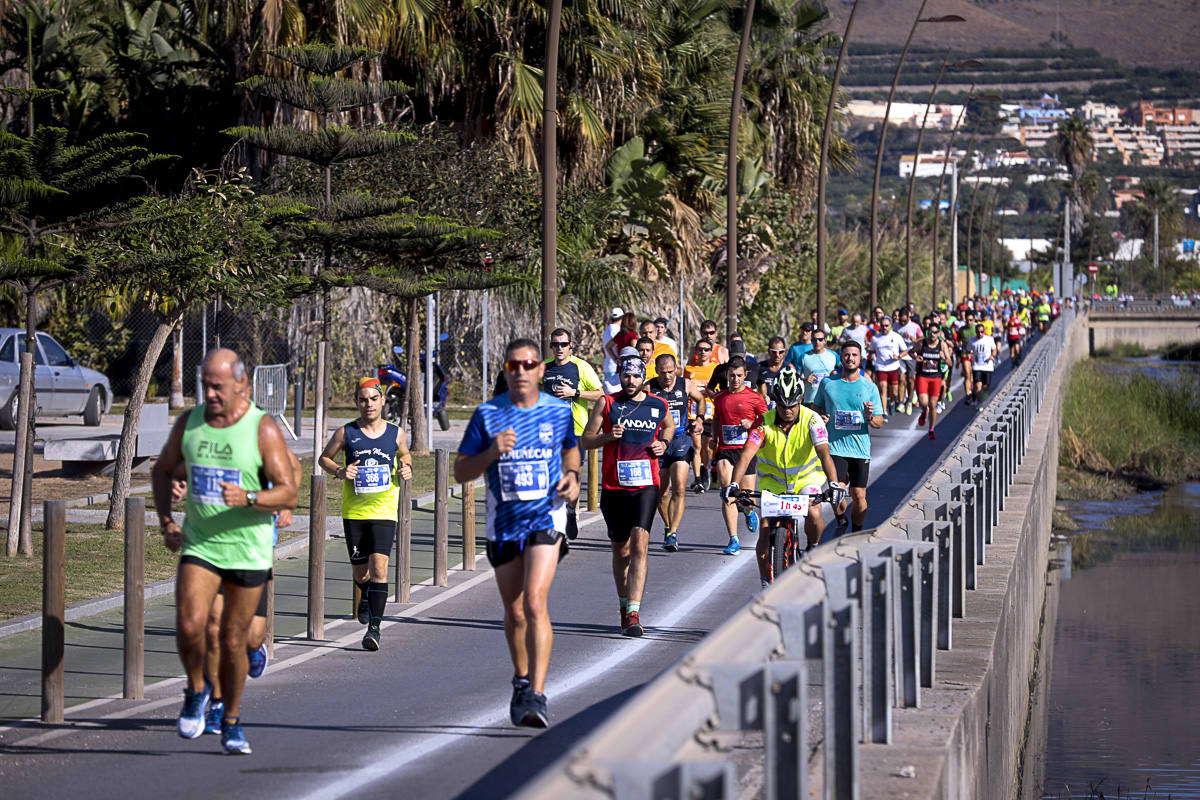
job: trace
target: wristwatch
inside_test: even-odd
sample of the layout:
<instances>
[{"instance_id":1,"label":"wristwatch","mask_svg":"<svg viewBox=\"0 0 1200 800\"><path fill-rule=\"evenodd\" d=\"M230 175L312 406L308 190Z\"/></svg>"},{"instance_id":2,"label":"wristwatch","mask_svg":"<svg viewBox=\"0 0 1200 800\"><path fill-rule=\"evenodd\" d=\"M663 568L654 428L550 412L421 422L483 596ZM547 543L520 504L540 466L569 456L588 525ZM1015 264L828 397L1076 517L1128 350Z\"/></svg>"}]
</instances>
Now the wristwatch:
<instances>
[{"instance_id":1,"label":"wristwatch","mask_svg":"<svg viewBox=\"0 0 1200 800\"><path fill-rule=\"evenodd\" d=\"M254 491L247 491L246 494L247 505L251 507L255 506L257 501L257 493Z\"/></svg>"}]
</instances>

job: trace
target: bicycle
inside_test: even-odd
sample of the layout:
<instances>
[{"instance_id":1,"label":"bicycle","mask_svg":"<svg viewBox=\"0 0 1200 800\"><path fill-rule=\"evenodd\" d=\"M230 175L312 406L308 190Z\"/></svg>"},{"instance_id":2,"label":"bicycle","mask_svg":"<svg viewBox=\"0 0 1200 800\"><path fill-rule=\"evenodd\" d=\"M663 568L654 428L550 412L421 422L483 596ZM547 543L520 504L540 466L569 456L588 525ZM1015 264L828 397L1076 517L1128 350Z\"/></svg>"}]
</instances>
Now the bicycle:
<instances>
[{"instance_id":1,"label":"bicycle","mask_svg":"<svg viewBox=\"0 0 1200 800\"><path fill-rule=\"evenodd\" d=\"M739 490L738 495L731 500L746 509L758 505L761 511L763 531L769 535L769 548L770 582L774 582L776 577L799 561L804 548L807 544L807 538L797 533L797 521L802 525L813 503L830 503L835 511L846 495L846 489L839 484L833 484L823 491L813 494L777 494L769 491ZM803 539L804 547L800 546Z\"/></svg>"}]
</instances>

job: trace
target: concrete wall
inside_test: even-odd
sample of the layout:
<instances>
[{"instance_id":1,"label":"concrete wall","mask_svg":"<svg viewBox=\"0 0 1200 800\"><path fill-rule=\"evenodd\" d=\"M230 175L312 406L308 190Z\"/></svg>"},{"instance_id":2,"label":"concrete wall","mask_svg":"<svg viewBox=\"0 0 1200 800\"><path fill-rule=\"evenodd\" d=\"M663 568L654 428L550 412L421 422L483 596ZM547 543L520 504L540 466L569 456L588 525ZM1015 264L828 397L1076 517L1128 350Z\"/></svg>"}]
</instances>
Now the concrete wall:
<instances>
[{"instance_id":1,"label":"concrete wall","mask_svg":"<svg viewBox=\"0 0 1200 800\"><path fill-rule=\"evenodd\" d=\"M1017 473L986 553L987 563L978 567L977 589L967 593L964 618L955 621L953 649L939 652L934 687L923 691L921 709L895 709L894 745L864 745L862 752L862 798L990 798L1041 797L1041 786L1020 786L1021 759L1045 601L1051 518L1055 502L1063 387L1071 365L1087 355L1087 319L1075 319L1032 431L1028 452ZM902 769L915 766L916 779L900 777ZM925 489L914 496L917 501L933 495ZM895 520L905 519L908 513L900 511Z\"/></svg>"},{"instance_id":2,"label":"concrete wall","mask_svg":"<svg viewBox=\"0 0 1200 800\"><path fill-rule=\"evenodd\" d=\"M1129 318L1134 315L1123 315L1122 319L1115 315L1107 316L1095 314L1089 322L1093 346L1097 348L1109 347L1118 342L1127 342L1139 344L1147 349L1158 349L1171 344L1200 342L1200 317L1186 318L1147 315Z\"/></svg>"}]
</instances>

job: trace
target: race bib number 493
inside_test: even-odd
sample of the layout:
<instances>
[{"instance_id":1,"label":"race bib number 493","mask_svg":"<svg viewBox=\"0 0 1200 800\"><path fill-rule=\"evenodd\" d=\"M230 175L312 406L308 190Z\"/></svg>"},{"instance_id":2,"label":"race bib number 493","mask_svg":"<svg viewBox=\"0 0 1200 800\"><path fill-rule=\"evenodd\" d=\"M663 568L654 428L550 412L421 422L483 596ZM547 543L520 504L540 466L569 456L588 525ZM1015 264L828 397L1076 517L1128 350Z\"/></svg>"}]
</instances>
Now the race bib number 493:
<instances>
[{"instance_id":1,"label":"race bib number 493","mask_svg":"<svg viewBox=\"0 0 1200 800\"><path fill-rule=\"evenodd\" d=\"M523 462L500 462L498 466L501 498L503 501L526 500L533 500L546 497L549 490L549 468L545 462L533 461Z\"/></svg>"}]
</instances>

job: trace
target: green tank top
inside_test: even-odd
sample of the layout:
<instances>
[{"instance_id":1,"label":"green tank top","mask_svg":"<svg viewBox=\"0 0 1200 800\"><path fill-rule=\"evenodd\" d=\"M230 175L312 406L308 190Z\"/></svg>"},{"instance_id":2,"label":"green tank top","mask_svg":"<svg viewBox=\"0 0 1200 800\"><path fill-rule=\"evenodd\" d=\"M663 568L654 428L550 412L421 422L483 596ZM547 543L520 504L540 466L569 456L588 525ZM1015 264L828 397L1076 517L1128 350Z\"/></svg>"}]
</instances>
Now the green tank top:
<instances>
[{"instance_id":1,"label":"green tank top","mask_svg":"<svg viewBox=\"0 0 1200 800\"><path fill-rule=\"evenodd\" d=\"M187 467L188 485L182 554L200 558L221 569L266 570L273 566L273 513L247 507L232 508L224 504L220 483L232 482L249 491L261 491L266 485L261 473L263 463L258 444L258 428L264 412L252 404L240 420L228 428L214 428L205 423L205 406L199 406L189 414L182 441L182 451Z\"/></svg>"}]
</instances>

